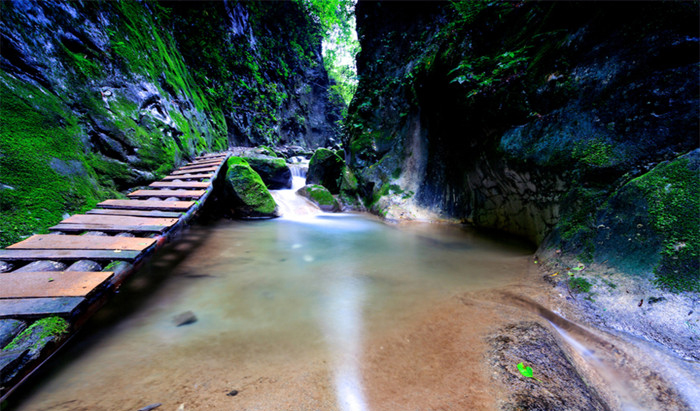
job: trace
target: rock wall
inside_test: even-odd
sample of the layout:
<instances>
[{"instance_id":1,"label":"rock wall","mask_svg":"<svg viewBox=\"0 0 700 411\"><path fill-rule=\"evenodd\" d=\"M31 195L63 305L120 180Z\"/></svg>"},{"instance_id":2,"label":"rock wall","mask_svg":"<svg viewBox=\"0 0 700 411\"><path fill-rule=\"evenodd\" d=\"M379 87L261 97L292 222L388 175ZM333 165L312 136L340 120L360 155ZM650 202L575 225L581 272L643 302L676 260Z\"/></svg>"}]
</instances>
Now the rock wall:
<instances>
[{"instance_id":1,"label":"rock wall","mask_svg":"<svg viewBox=\"0 0 700 411\"><path fill-rule=\"evenodd\" d=\"M359 87L349 111L345 140L346 160L358 177L367 207L390 218L451 219L522 235L541 245L541 254L560 250L587 262L604 262L632 273L656 273L659 283L680 289L700 289L698 223L698 130L698 37L697 7L691 3L596 4L576 3L466 2L454 4L438 2L359 2L356 13L362 51L358 57ZM654 184L664 182L661 192Z\"/></svg>"},{"instance_id":2,"label":"rock wall","mask_svg":"<svg viewBox=\"0 0 700 411\"><path fill-rule=\"evenodd\" d=\"M194 154L225 149L231 144L294 144L309 147L334 144L340 108L328 93L329 82L321 61L321 34L312 17L295 2L75 2L18 0L1 2L0 41L0 232L0 248L61 221L62 215L93 207L101 199L120 196L119 191L155 180Z\"/></svg>"}]
</instances>

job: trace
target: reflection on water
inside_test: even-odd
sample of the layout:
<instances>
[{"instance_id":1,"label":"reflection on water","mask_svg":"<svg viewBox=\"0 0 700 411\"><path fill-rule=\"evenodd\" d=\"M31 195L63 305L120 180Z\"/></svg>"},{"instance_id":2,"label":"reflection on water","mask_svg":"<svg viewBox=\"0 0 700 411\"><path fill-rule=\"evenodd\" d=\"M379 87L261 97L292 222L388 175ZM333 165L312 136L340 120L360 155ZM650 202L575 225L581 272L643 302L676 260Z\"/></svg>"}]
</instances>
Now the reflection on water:
<instances>
[{"instance_id":1,"label":"reflection on water","mask_svg":"<svg viewBox=\"0 0 700 411\"><path fill-rule=\"evenodd\" d=\"M177 409L183 402L188 410L246 409L251 410L333 410L362 411L372 409L363 380L363 354L371 337L410 320L433 302L469 290L486 289L517 281L530 249L518 245L506 246L455 227L425 226L393 227L359 215L321 215L304 219L286 218L262 221L221 221L209 227L193 227L125 285L119 295L99 314L75 346L62 354L60 362L19 410L57 409L126 410L162 401L164 409ZM199 318L196 323L176 328L173 315L190 310ZM234 397L226 396L233 388L240 393Z\"/></svg>"},{"instance_id":2,"label":"reflection on water","mask_svg":"<svg viewBox=\"0 0 700 411\"><path fill-rule=\"evenodd\" d=\"M364 281L347 276L343 276L339 281L335 282L326 290L327 292L323 299L323 309L321 321L321 326L330 351L334 353L333 357L334 365L334 384L339 407L342 411L363 411L367 410L360 373L360 369L363 322L362 310L364 297L366 293Z\"/></svg>"}]
</instances>

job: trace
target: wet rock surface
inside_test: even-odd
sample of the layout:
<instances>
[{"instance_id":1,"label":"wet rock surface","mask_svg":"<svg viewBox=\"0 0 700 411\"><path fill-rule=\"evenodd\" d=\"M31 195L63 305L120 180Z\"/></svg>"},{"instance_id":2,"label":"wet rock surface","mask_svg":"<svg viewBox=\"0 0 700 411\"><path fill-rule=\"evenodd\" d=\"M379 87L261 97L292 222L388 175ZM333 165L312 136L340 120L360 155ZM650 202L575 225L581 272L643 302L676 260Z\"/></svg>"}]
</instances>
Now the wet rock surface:
<instances>
[{"instance_id":1,"label":"wet rock surface","mask_svg":"<svg viewBox=\"0 0 700 411\"><path fill-rule=\"evenodd\" d=\"M173 323L178 327L185 325L192 324L198 320L195 314L191 311L187 311L179 314L173 317Z\"/></svg>"},{"instance_id":2,"label":"wet rock surface","mask_svg":"<svg viewBox=\"0 0 700 411\"><path fill-rule=\"evenodd\" d=\"M278 211L276 203L270 194L259 174L255 172L245 160L240 157L230 157L227 163L226 177L224 183L224 191L227 197L227 202L235 217L258 217L269 218L278 216Z\"/></svg>"},{"instance_id":3,"label":"wet rock surface","mask_svg":"<svg viewBox=\"0 0 700 411\"><path fill-rule=\"evenodd\" d=\"M0 349L1 349L11 342L15 337L27 327L26 323L22 321L13 319L0 319Z\"/></svg>"},{"instance_id":4,"label":"wet rock surface","mask_svg":"<svg viewBox=\"0 0 700 411\"><path fill-rule=\"evenodd\" d=\"M507 325L487 339L491 349L489 353L490 363L500 383L507 387L511 398L501 408L508 411L528 410L611 410L593 388L583 379L551 333L537 322L528 321ZM522 362L533 369L533 378L522 376L516 365Z\"/></svg>"},{"instance_id":5,"label":"wet rock surface","mask_svg":"<svg viewBox=\"0 0 700 411\"><path fill-rule=\"evenodd\" d=\"M343 171L344 161L341 157L331 150L323 148L319 148L314 153L309 163L309 168L307 173L306 184L315 184L322 185L332 193L337 195L340 191L340 179Z\"/></svg>"},{"instance_id":6,"label":"wet rock surface","mask_svg":"<svg viewBox=\"0 0 700 411\"><path fill-rule=\"evenodd\" d=\"M284 159L265 156L259 157L243 157L251 167L254 170L259 174L268 189L272 190L277 189L287 189L292 187L292 174Z\"/></svg>"},{"instance_id":7,"label":"wet rock surface","mask_svg":"<svg viewBox=\"0 0 700 411\"><path fill-rule=\"evenodd\" d=\"M297 194L302 196L308 199L318 206L322 210L328 212L336 212L340 211L340 205L328 189L320 185L308 184L298 190Z\"/></svg>"}]
</instances>

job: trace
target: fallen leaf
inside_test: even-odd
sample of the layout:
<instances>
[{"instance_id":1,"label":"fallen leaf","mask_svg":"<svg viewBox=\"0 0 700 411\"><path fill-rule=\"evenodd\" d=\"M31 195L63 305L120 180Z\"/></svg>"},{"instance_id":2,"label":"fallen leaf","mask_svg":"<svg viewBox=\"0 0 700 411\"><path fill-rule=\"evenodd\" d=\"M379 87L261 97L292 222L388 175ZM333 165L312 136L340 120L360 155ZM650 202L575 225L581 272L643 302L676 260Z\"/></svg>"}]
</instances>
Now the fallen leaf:
<instances>
[{"instance_id":1,"label":"fallen leaf","mask_svg":"<svg viewBox=\"0 0 700 411\"><path fill-rule=\"evenodd\" d=\"M55 280L53 278L49 278L48 281L48 282L52 282Z\"/></svg>"},{"instance_id":2,"label":"fallen leaf","mask_svg":"<svg viewBox=\"0 0 700 411\"><path fill-rule=\"evenodd\" d=\"M524 366L524 365L523 361L516 365L518 369L522 375L528 378L532 378L540 382L542 382L540 380L534 377L534 373L532 367L528 366Z\"/></svg>"},{"instance_id":3,"label":"fallen leaf","mask_svg":"<svg viewBox=\"0 0 700 411\"><path fill-rule=\"evenodd\" d=\"M557 275L560 273L558 272L555 273L549 276L553 276L552 277Z\"/></svg>"}]
</instances>

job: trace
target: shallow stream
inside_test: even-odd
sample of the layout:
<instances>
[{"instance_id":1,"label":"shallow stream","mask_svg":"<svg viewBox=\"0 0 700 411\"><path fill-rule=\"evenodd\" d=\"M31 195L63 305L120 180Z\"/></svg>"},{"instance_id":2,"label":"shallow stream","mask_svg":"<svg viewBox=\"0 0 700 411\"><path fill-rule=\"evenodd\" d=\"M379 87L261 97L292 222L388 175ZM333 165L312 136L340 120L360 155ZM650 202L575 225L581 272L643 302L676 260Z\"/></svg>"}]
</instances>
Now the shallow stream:
<instances>
[{"instance_id":1,"label":"shallow stream","mask_svg":"<svg viewBox=\"0 0 700 411\"><path fill-rule=\"evenodd\" d=\"M157 410L337 410L347 411L425 409L495 409L503 398L487 365L484 335L495 330L506 312L509 317L528 316L527 310L459 299L465 294L483 295L525 283L532 247L514 240L488 237L460 227L422 224L391 226L364 215L319 213L307 210L277 219L252 221L220 221L193 227L124 285L120 293L96 315L25 396L18 410L137 410L150 404L163 403ZM176 327L174 316L190 310L198 321Z\"/></svg>"}]
</instances>

